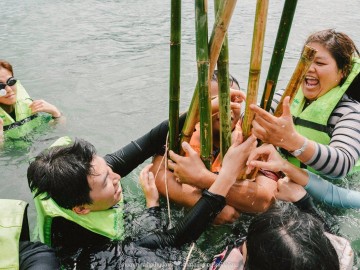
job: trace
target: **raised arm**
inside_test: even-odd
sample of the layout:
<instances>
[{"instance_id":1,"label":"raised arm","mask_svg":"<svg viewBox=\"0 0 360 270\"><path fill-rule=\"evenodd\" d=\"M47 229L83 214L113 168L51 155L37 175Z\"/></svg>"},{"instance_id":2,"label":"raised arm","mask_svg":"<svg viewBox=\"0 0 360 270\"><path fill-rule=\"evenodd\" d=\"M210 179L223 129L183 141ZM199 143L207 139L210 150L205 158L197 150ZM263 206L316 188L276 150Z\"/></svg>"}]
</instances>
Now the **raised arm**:
<instances>
[{"instance_id":1,"label":"raised arm","mask_svg":"<svg viewBox=\"0 0 360 270\"><path fill-rule=\"evenodd\" d=\"M256 137L251 137L242 144L236 143L231 146L224 158L223 166L214 184L209 189L204 191L202 197L184 218L172 229L164 233L154 233L136 242L138 245L150 248L162 248L168 246L180 246L186 243L196 240L222 209L225 205L225 197L230 188L236 180L236 178L245 167L246 160L250 152L256 145Z\"/></svg>"},{"instance_id":2,"label":"raised arm","mask_svg":"<svg viewBox=\"0 0 360 270\"><path fill-rule=\"evenodd\" d=\"M108 154L104 157L109 166L117 173L124 177L139 165L143 163L147 159L154 155L155 153L160 152L165 144L168 130L168 120L166 120L161 123L149 131L149 132L115 152L111 154ZM183 125L186 117L186 113L180 117L180 128Z\"/></svg>"}]
</instances>

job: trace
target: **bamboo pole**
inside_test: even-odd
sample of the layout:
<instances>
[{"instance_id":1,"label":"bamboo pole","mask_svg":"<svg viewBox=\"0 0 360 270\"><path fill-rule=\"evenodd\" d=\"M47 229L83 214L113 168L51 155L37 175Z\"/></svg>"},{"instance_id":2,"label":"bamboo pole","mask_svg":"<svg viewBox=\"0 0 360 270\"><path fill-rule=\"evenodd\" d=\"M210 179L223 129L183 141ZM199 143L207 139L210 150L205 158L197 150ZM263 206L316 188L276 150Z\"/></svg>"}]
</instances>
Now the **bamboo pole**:
<instances>
[{"instance_id":1,"label":"bamboo pole","mask_svg":"<svg viewBox=\"0 0 360 270\"><path fill-rule=\"evenodd\" d=\"M218 86L219 106L220 128L220 153L222 158L223 158L231 144L231 116L230 105L229 66L228 38L226 33L224 40L218 59L217 63L218 75ZM215 14L217 14L221 0L214 0Z\"/></svg>"},{"instance_id":2,"label":"bamboo pole","mask_svg":"<svg viewBox=\"0 0 360 270\"><path fill-rule=\"evenodd\" d=\"M170 46L170 68L169 91L169 149L177 153L179 152L179 115L180 93L180 68L181 60L180 62L181 54L181 1L177 0L171 0L171 23Z\"/></svg>"},{"instance_id":3,"label":"bamboo pole","mask_svg":"<svg viewBox=\"0 0 360 270\"><path fill-rule=\"evenodd\" d=\"M302 54L299 60L294 72L276 109L274 113L274 116L281 116L281 115L283 111L283 101L286 96L290 96L290 104L291 104L299 88L305 77L305 76L313 61L317 50L313 48L306 45L303 50Z\"/></svg>"},{"instance_id":4,"label":"bamboo pole","mask_svg":"<svg viewBox=\"0 0 360 270\"><path fill-rule=\"evenodd\" d=\"M211 109L211 101L209 93L209 61L208 38L207 6L207 0L195 0L195 7L196 41L196 52L198 75L198 79L199 99L200 107L199 111L200 115L200 139L201 145L200 150L200 155L206 167L210 170L212 159L212 132Z\"/></svg>"},{"instance_id":5,"label":"bamboo pole","mask_svg":"<svg viewBox=\"0 0 360 270\"><path fill-rule=\"evenodd\" d=\"M276 38L274 49L269 67L269 68L260 107L268 111L270 110L271 104L275 90L283 59L292 23L298 0L286 0L284 5L280 22Z\"/></svg>"},{"instance_id":6,"label":"bamboo pole","mask_svg":"<svg viewBox=\"0 0 360 270\"><path fill-rule=\"evenodd\" d=\"M214 71L215 67L220 51L226 33L234 10L236 5L237 0L223 0L220 5L214 25L209 43L210 45L210 57L209 76L211 76ZM186 120L183 127L181 137L182 135L181 141L189 141L193 132L195 126L198 113L199 103L198 88L198 84L197 82L191 103L188 112Z\"/></svg>"},{"instance_id":7,"label":"bamboo pole","mask_svg":"<svg viewBox=\"0 0 360 270\"><path fill-rule=\"evenodd\" d=\"M265 33L268 7L269 0L257 0L255 20L253 34L252 49L251 54L249 75L247 93L246 105L245 109L245 113L242 125L242 130L244 135L244 139L248 138L250 134L251 130L251 123L254 117L254 113L250 109L250 104L256 104L257 102L258 90L261 68L262 57L264 41L264 37Z\"/></svg>"}]
</instances>

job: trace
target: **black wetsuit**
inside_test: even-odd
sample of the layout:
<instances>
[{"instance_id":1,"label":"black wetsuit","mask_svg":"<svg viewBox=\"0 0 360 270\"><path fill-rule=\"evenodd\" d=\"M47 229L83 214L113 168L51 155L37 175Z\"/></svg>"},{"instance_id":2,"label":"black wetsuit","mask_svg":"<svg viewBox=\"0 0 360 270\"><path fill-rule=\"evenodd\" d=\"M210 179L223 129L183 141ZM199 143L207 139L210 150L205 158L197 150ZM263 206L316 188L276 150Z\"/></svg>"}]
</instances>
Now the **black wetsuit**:
<instances>
[{"instance_id":1,"label":"black wetsuit","mask_svg":"<svg viewBox=\"0 0 360 270\"><path fill-rule=\"evenodd\" d=\"M54 218L52 228L52 242L57 251L62 263L66 268L87 269L164 269L180 269L183 260L173 256L171 252L165 258L156 253L156 249L166 249L170 247L179 247L184 244L196 240L222 209L225 205L225 197L213 194L205 190L202 197L183 219L173 228L169 230L153 232L149 235L135 239L127 239L122 242L113 242L106 238L86 230L76 224L60 218ZM123 177L154 154L160 152L165 142L168 129L168 121L164 121L142 137L132 142L114 153L105 156L105 160L112 169ZM146 209L145 214L150 218L155 218L154 223L159 222L159 207ZM181 127L185 119L185 115L180 120Z\"/></svg>"}]
</instances>

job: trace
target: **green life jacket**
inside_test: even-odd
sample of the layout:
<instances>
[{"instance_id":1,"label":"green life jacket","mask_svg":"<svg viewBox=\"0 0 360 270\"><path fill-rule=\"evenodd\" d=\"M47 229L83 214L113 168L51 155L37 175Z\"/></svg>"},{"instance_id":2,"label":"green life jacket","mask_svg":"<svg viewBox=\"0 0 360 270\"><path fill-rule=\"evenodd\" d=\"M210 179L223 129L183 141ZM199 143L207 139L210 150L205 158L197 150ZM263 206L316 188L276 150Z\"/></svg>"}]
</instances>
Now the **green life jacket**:
<instances>
[{"instance_id":1,"label":"green life jacket","mask_svg":"<svg viewBox=\"0 0 360 270\"><path fill-rule=\"evenodd\" d=\"M15 111L15 120L6 112L0 107L0 116L4 122L4 132L5 138L18 139L23 137L29 134L37 127L43 123L47 123L51 120L51 116L48 114L41 114L37 113L33 115L29 106L32 102L32 100L24 88L18 80L16 86L17 92L16 96Z\"/></svg>"},{"instance_id":2,"label":"green life jacket","mask_svg":"<svg viewBox=\"0 0 360 270\"><path fill-rule=\"evenodd\" d=\"M0 252L1 256L0 265L0 269L19 269L19 242L22 229L22 226L25 210L28 204L26 202L18 200L14 200L0 199Z\"/></svg>"},{"instance_id":3,"label":"green life jacket","mask_svg":"<svg viewBox=\"0 0 360 270\"><path fill-rule=\"evenodd\" d=\"M53 218L58 217L62 217L79 225L88 230L106 237L112 240L123 240L124 236L123 204L123 199L111 209L100 211L93 211L85 215L79 215L71 210L62 208L52 199L42 200L45 194L37 196L34 200L37 213L37 224L39 231L40 240L51 247L51 227ZM50 147L66 145L72 142L69 137L61 137Z\"/></svg>"},{"instance_id":4,"label":"green life jacket","mask_svg":"<svg viewBox=\"0 0 360 270\"><path fill-rule=\"evenodd\" d=\"M330 131L327 124L331 114L356 76L360 73L360 58L353 58L353 67L345 82L340 86L335 87L325 94L314 101L307 107L303 110L306 101L301 88L300 88L295 97L291 106L291 112L294 119L295 129L302 135L321 144L328 145L330 142ZM299 167L301 166L300 161L291 155L287 155L288 160L295 165ZM349 174L360 171L360 160L358 160L352 170ZM318 174L320 173L307 165L307 169Z\"/></svg>"}]
</instances>

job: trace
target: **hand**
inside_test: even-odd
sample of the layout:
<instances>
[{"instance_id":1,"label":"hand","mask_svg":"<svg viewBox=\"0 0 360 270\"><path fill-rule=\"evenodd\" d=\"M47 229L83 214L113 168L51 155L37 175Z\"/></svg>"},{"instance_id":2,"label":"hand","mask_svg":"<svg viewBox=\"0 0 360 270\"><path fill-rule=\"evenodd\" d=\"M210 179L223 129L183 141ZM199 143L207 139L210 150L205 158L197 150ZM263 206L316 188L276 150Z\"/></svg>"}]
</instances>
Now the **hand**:
<instances>
[{"instance_id":1,"label":"hand","mask_svg":"<svg viewBox=\"0 0 360 270\"><path fill-rule=\"evenodd\" d=\"M153 173L149 171L153 164L150 164L145 167L142 170L139 177L140 183L146 199L146 207L148 208L156 206L159 206L159 193L156 187L155 183L155 179Z\"/></svg>"},{"instance_id":2,"label":"hand","mask_svg":"<svg viewBox=\"0 0 360 270\"><path fill-rule=\"evenodd\" d=\"M281 157L277 150L275 148L272 144L264 144L259 147L253 150L250 154L247 163L248 168L247 166L246 174L249 174L255 167L264 169L276 172L283 171L285 165L287 161Z\"/></svg>"},{"instance_id":3,"label":"hand","mask_svg":"<svg viewBox=\"0 0 360 270\"><path fill-rule=\"evenodd\" d=\"M227 205L223 208L223 209L216 217L213 223L217 225L224 224L230 224L236 221L240 216L240 212L235 209L234 207Z\"/></svg>"},{"instance_id":4,"label":"hand","mask_svg":"<svg viewBox=\"0 0 360 270\"><path fill-rule=\"evenodd\" d=\"M235 89L230 89L230 109L233 110L240 110L241 108L241 103L246 99L246 95L243 91ZM211 100L212 114L219 112L219 100L218 96L216 96Z\"/></svg>"},{"instance_id":5,"label":"hand","mask_svg":"<svg viewBox=\"0 0 360 270\"><path fill-rule=\"evenodd\" d=\"M277 199L290 202L296 202L298 201L305 196L306 192L306 190L300 185L293 182L286 177L285 178L279 179L277 183L278 187L275 196Z\"/></svg>"},{"instance_id":6,"label":"hand","mask_svg":"<svg viewBox=\"0 0 360 270\"><path fill-rule=\"evenodd\" d=\"M32 111L32 113L45 112L51 114L53 118L54 117L57 118L61 116L61 112L53 105L43 100L34 100L29 106L29 107Z\"/></svg>"},{"instance_id":7,"label":"hand","mask_svg":"<svg viewBox=\"0 0 360 270\"><path fill-rule=\"evenodd\" d=\"M241 132L239 132L238 137L228 150L224 157L222 164L221 172L220 173L224 171L228 174L234 175L238 176L245 168L247 160L252 150L254 150L257 144L256 137L252 135L243 143L243 136Z\"/></svg>"},{"instance_id":8,"label":"hand","mask_svg":"<svg viewBox=\"0 0 360 270\"><path fill-rule=\"evenodd\" d=\"M293 123L289 102L290 97L285 97L283 104L283 112L280 117L276 117L272 115L266 111L255 105L251 103L250 107L255 113L255 117L252 123L252 133L259 139L266 143L273 144L274 146L278 146L285 149L289 151L294 151L302 146L298 143L303 141L300 134L298 134Z\"/></svg>"},{"instance_id":9,"label":"hand","mask_svg":"<svg viewBox=\"0 0 360 270\"><path fill-rule=\"evenodd\" d=\"M204 176L209 173L212 174L211 172L207 170L199 155L187 142L183 142L182 145L183 150L187 153L187 156L185 157L178 155L170 150L169 153L171 160L168 160L168 168L173 170L175 177L179 178L180 182L195 186L201 181ZM209 188L207 187L197 186L203 188Z\"/></svg>"}]
</instances>

